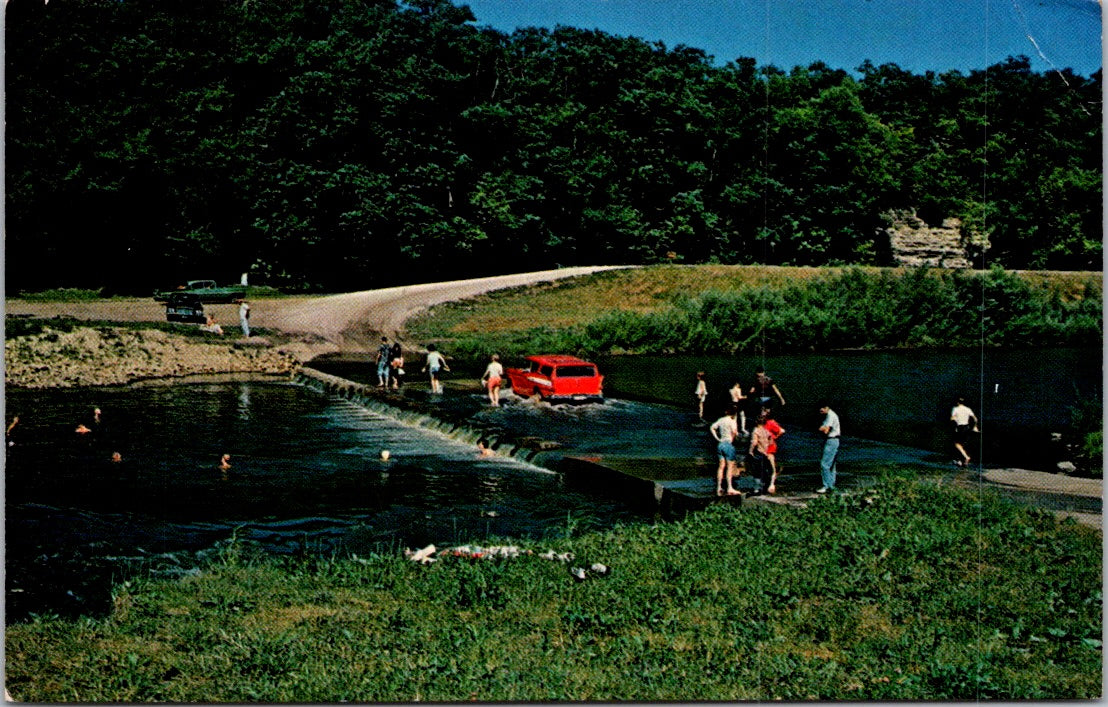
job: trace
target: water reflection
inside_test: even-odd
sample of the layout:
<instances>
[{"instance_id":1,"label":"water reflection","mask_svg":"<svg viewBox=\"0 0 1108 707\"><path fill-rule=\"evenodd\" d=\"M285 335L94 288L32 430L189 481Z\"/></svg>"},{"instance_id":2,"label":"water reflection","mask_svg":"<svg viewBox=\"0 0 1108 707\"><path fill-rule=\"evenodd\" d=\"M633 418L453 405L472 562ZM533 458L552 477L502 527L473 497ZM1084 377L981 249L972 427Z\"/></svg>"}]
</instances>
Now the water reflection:
<instances>
[{"instance_id":1,"label":"water reflection","mask_svg":"<svg viewBox=\"0 0 1108 707\"><path fill-rule=\"evenodd\" d=\"M250 411L250 385L240 385L239 389L238 408L239 415L241 418L245 418L249 417Z\"/></svg>"},{"instance_id":2,"label":"water reflection","mask_svg":"<svg viewBox=\"0 0 1108 707\"><path fill-rule=\"evenodd\" d=\"M1103 399L1103 356L1101 348L1040 348L1021 350L961 350L853 351L785 354L769 356L611 356L597 360L606 375L605 387L615 396L675 404L691 412L692 376L696 370L708 371L709 406L718 411L727 400L726 389L736 377L749 387L756 367L762 364L780 386L788 404L777 409L778 418L789 431L815 429L819 402L828 399L842 419L845 435L924 450L947 462L954 458L949 417L955 398L962 394L983 422L977 457L990 464L1046 469L1051 467L1049 433L1067 428L1072 408L1080 399Z\"/></svg>"}]
</instances>

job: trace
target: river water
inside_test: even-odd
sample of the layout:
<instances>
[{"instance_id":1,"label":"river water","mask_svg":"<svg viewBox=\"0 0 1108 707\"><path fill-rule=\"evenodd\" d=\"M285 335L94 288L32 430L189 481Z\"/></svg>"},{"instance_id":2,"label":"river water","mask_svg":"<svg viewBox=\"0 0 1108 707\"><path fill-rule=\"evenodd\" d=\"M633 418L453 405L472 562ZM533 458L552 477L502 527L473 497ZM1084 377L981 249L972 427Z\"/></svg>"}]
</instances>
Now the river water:
<instances>
[{"instance_id":1,"label":"river water","mask_svg":"<svg viewBox=\"0 0 1108 707\"><path fill-rule=\"evenodd\" d=\"M728 399L725 392L737 380L749 389L758 365L776 380L787 404L775 410L786 429L809 430L819 425L819 402L827 400L840 416L845 435L931 452L935 460L952 460L950 412L956 397L962 395L981 421L981 434L975 441L974 456L989 466L1010 466L1032 469L1051 469L1057 452L1050 444L1050 432L1064 431L1070 423L1071 408L1083 400L1103 401L1103 351L1098 348L1051 348L1045 349L798 353L763 357L735 356L612 356L597 360L608 377L605 386L610 395L673 404L692 410L696 371L705 371L709 387L709 408L717 412Z\"/></svg>"},{"instance_id":2,"label":"river water","mask_svg":"<svg viewBox=\"0 0 1108 707\"><path fill-rule=\"evenodd\" d=\"M478 457L475 447L427 430L416 429L347 402L288 383L239 382L235 383L53 391L7 391L7 415L21 417L6 463L6 522L7 618L15 621L31 612L98 612L107 608L110 584L138 571L175 576L193 573L233 535L275 553L345 553L398 552L406 546L482 542L491 537L554 539L576 532L649 519L618 503L564 488L559 476L544 468L506 457ZM84 437L73 433L79 421L96 429ZM99 427L89 421L94 406L103 410ZM231 454L229 471L217 468L223 453ZM123 462L110 461L115 450L121 453ZM389 461L381 460L382 449L390 450Z\"/></svg>"},{"instance_id":3,"label":"river water","mask_svg":"<svg viewBox=\"0 0 1108 707\"><path fill-rule=\"evenodd\" d=\"M562 448L527 461L499 456L479 458L473 445L290 383L246 382L48 391L6 390L6 415L21 417L6 459L6 609L9 622L33 612L94 613L108 609L111 584L139 572L179 577L195 572L234 536L273 553L345 553L398 552L405 547L481 542L493 537L555 540L569 533L653 520L618 500L568 488L546 467L564 453L713 459L713 445L692 410L695 370L707 371L710 415L717 413L734 378L747 383L760 363L777 379L788 404L778 412L787 430L781 453L797 483L818 483L817 402L826 395L844 420L843 463L854 475L889 463L933 470L950 468L948 417L953 395L964 394L983 420L980 451L987 463L1031 467L1048 459L1048 432L1068 423L1069 408L1079 397L1101 396L1101 352L1082 348L1018 352L927 352L804 354L754 360L729 357L613 357L601 359L609 398L604 404L550 407L506 395L504 408L490 409L477 385L448 388L445 397L428 396L425 381L413 380L404 395L433 402L457 417L554 441ZM318 365L351 379L372 380L372 367L358 360ZM88 436L73 433L79 421L95 428ZM216 468L223 453L231 454L231 469ZM94 406L104 411L98 427L89 418Z\"/></svg>"}]
</instances>

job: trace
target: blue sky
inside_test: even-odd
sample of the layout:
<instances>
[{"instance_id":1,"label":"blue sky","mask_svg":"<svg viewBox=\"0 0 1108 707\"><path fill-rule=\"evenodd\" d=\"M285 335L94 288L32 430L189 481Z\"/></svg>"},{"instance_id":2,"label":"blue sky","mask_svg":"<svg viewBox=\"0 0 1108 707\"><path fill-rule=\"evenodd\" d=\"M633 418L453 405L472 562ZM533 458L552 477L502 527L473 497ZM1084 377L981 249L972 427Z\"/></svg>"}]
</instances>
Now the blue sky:
<instances>
[{"instance_id":1,"label":"blue sky","mask_svg":"<svg viewBox=\"0 0 1108 707\"><path fill-rule=\"evenodd\" d=\"M912 72L981 69L1015 55L1027 55L1038 72L1067 67L1088 77L1102 66L1102 12L1097 0L453 0L470 6L479 26L488 25L507 33L524 26L552 27L561 24L664 43L668 49L680 44L703 49L721 64L741 56L753 57L759 65L773 64L784 69L821 60L832 67L854 71L867 57L876 64L893 63Z\"/></svg>"}]
</instances>

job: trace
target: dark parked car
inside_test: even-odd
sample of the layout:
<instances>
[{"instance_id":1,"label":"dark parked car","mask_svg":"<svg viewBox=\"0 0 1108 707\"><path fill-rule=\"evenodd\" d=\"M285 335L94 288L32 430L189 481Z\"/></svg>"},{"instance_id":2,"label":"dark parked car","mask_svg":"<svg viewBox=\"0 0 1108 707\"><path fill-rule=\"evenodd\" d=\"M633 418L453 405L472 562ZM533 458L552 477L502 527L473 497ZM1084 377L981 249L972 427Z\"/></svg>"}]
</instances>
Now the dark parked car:
<instances>
[{"instance_id":1,"label":"dark parked car","mask_svg":"<svg viewBox=\"0 0 1108 707\"><path fill-rule=\"evenodd\" d=\"M166 320L172 322L178 322L204 324L207 319L199 296L191 293L173 293L168 296L166 303Z\"/></svg>"},{"instance_id":2,"label":"dark parked car","mask_svg":"<svg viewBox=\"0 0 1108 707\"><path fill-rule=\"evenodd\" d=\"M172 294L193 294L199 296L202 303L229 303L246 297L246 287L241 285L218 286L214 280L193 280L175 290L155 292L154 297L155 301L167 301Z\"/></svg>"}]
</instances>

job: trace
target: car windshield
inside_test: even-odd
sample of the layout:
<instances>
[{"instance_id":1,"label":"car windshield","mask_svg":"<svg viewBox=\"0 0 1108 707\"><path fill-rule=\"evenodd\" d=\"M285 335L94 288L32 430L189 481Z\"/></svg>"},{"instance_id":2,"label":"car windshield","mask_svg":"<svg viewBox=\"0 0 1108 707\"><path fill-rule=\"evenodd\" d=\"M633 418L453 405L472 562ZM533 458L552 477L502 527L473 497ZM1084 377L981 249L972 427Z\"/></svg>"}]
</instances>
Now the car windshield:
<instances>
[{"instance_id":1,"label":"car windshield","mask_svg":"<svg viewBox=\"0 0 1108 707\"><path fill-rule=\"evenodd\" d=\"M596 375L594 367L589 365L568 365L557 368L557 376L561 378L566 377L593 377Z\"/></svg>"}]
</instances>

